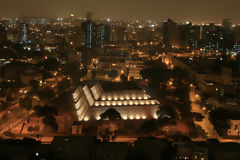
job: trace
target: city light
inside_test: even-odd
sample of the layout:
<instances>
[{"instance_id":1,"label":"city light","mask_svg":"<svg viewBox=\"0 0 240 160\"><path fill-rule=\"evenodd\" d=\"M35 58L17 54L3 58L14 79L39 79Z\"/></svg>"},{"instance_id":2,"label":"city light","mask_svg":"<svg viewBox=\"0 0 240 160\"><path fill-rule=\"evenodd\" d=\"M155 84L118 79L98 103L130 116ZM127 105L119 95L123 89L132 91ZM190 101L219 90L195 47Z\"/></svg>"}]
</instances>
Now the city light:
<instances>
[{"instance_id":1,"label":"city light","mask_svg":"<svg viewBox=\"0 0 240 160\"><path fill-rule=\"evenodd\" d=\"M101 118L102 117L98 116L97 115L96 120L100 120Z\"/></svg>"},{"instance_id":2,"label":"city light","mask_svg":"<svg viewBox=\"0 0 240 160\"><path fill-rule=\"evenodd\" d=\"M143 114L142 119L146 119L146 116L144 115Z\"/></svg>"},{"instance_id":3,"label":"city light","mask_svg":"<svg viewBox=\"0 0 240 160\"><path fill-rule=\"evenodd\" d=\"M134 118L133 114L132 116L131 114L129 117L130 120L133 120Z\"/></svg>"},{"instance_id":4,"label":"city light","mask_svg":"<svg viewBox=\"0 0 240 160\"><path fill-rule=\"evenodd\" d=\"M84 117L84 121L88 121L90 119L88 117Z\"/></svg>"},{"instance_id":5,"label":"city light","mask_svg":"<svg viewBox=\"0 0 240 160\"><path fill-rule=\"evenodd\" d=\"M79 140L79 146L84 146L85 141L89 145L87 152L94 153L94 157L90 154L82 152L76 153L65 147L62 157L70 158L63 154L81 157L98 159L107 155L112 159L131 157L129 150L139 152L139 148L145 151L149 159L158 159L153 156L166 151L172 159L209 159L208 155L214 155L218 160L223 147L225 153L220 155L222 159L234 159L240 151L240 108L239 97L240 67L239 63L240 47L240 28L237 11L240 2L222 1L207 3L200 1L193 3L183 0L173 7L170 2L150 1L144 6L140 1L129 2L117 1L113 3L97 2L87 6L76 1L59 1L55 8L50 5L33 3L31 8L22 2L5 5L11 1L4 1L1 6L6 17L0 19L0 110L0 132L5 141L1 143L16 141L21 149L22 139L26 136L42 142L38 144L52 147L55 142L71 145ZM177 146L177 153L170 154L166 149L174 152L175 138L170 138L176 134L187 135L192 142L181 141ZM46 149L33 152L33 157L47 159ZM16 5L20 5L27 12L22 16L10 17L17 14ZM83 18L79 17L82 11L94 8L97 13L88 12ZM197 15L190 8L197 7L203 12ZM210 143L213 149L209 149L208 139L216 139L218 143ZM156 7L160 4L167 9L157 12ZM56 15L61 10L64 17L50 17ZM51 134L45 133L46 126L52 129ZM164 17L173 17L173 19L160 20ZM204 141L204 145L199 146L199 141ZM224 19L224 15L233 19ZM68 137L62 139L59 135ZM15 156L13 153L5 155ZM48 18L40 15L48 15ZM9 6L14 9L5 8ZM39 9L34 10L34 6Z\"/></svg>"}]
</instances>

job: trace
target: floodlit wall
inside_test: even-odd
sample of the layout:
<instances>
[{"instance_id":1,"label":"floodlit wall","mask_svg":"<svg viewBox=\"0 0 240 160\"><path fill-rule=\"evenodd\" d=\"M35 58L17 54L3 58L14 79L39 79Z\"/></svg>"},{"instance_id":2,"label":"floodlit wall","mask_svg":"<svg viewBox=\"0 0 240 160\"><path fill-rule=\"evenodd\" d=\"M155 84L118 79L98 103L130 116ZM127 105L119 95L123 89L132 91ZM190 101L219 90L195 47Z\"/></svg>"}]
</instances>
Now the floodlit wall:
<instances>
[{"instance_id":1,"label":"floodlit wall","mask_svg":"<svg viewBox=\"0 0 240 160\"><path fill-rule=\"evenodd\" d=\"M100 119L100 115L106 111L107 109L112 108L116 109L121 115L124 120L131 119L129 120L138 119L150 119L157 118L156 113L158 109L158 105L133 105L131 106L111 106L111 107L106 106L102 107L103 106L95 107L91 107L88 111L83 120L85 121L92 120L98 120Z\"/></svg>"},{"instance_id":2,"label":"floodlit wall","mask_svg":"<svg viewBox=\"0 0 240 160\"><path fill-rule=\"evenodd\" d=\"M116 109L121 115L123 119L127 120L128 119L132 120L135 119L150 119L157 118L156 112L157 112L159 106L159 102L155 100L151 99L151 97L141 90L134 90L116 91L104 92L102 86L98 83L92 87L90 91L86 85L82 88L80 87L73 93L73 97L75 104L75 108L76 108L79 121L84 120L84 121L93 120L99 120L101 114L105 112L107 109L112 108Z\"/></svg>"},{"instance_id":3,"label":"floodlit wall","mask_svg":"<svg viewBox=\"0 0 240 160\"><path fill-rule=\"evenodd\" d=\"M102 93L103 93L103 89L101 85L99 84L101 83L98 83L91 88L91 89L94 99L97 100L100 98Z\"/></svg>"},{"instance_id":4,"label":"floodlit wall","mask_svg":"<svg viewBox=\"0 0 240 160\"><path fill-rule=\"evenodd\" d=\"M92 94L91 94L89 89L88 86L85 86L82 88L85 95L87 99L89 106L93 106L94 102L94 98L93 98Z\"/></svg>"},{"instance_id":5,"label":"floodlit wall","mask_svg":"<svg viewBox=\"0 0 240 160\"><path fill-rule=\"evenodd\" d=\"M145 99L149 99L150 97L145 93L141 90L127 90L125 91L118 91L108 92L102 93L101 98L101 100L105 101L106 100L111 100L109 101L114 100L135 100L139 99L140 100Z\"/></svg>"},{"instance_id":6,"label":"floodlit wall","mask_svg":"<svg viewBox=\"0 0 240 160\"><path fill-rule=\"evenodd\" d=\"M75 108L77 112L78 118L78 120L82 120L84 116L89 108L89 105L86 97L82 88L81 87L77 87L79 88L73 93L73 97Z\"/></svg>"}]
</instances>

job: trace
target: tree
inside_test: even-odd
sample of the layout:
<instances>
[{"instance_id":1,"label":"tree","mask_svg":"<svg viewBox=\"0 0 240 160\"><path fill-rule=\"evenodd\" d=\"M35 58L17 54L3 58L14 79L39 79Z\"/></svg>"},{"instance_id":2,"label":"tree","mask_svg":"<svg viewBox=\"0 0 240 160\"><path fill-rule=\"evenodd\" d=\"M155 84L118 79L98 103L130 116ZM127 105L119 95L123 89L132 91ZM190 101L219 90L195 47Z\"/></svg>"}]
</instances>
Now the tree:
<instances>
[{"instance_id":1,"label":"tree","mask_svg":"<svg viewBox=\"0 0 240 160\"><path fill-rule=\"evenodd\" d=\"M44 69L48 70L49 71L53 71L58 70L58 69L60 65L60 64L57 60L56 58L46 58L48 59L44 60L43 65Z\"/></svg>"},{"instance_id":2,"label":"tree","mask_svg":"<svg viewBox=\"0 0 240 160\"><path fill-rule=\"evenodd\" d=\"M227 129L231 127L229 125L228 121L229 123L229 118L234 116L233 115L233 114L227 110L222 108L218 108L216 109L211 111L209 115L210 115L212 120L214 121L216 126L219 128Z\"/></svg>"},{"instance_id":3,"label":"tree","mask_svg":"<svg viewBox=\"0 0 240 160\"><path fill-rule=\"evenodd\" d=\"M32 97L28 96L24 97L26 98L21 98L19 101L19 106L27 110L28 111L30 111L32 108Z\"/></svg>"},{"instance_id":4,"label":"tree","mask_svg":"<svg viewBox=\"0 0 240 160\"><path fill-rule=\"evenodd\" d=\"M52 89L49 87L44 87L46 88L42 88L37 91L37 96L41 99L50 99L55 96L55 94L53 90L54 89Z\"/></svg>"},{"instance_id":5,"label":"tree","mask_svg":"<svg viewBox=\"0 0 240 160\"><path fill-rule=\"evenodd\" d=\"M206 138L206 134L207 135L205 131L200 125L196 125L196 128L195 128L197 135L197 137L201 137Z\"/></svg>"},{"instance_id":6,"label":"tree","mask_svg":"<svg viewBox=\"0 0 240 160\"><path fill-rule=\"evenodd\" d=\"M127 68L126 69L126 76L128 80L129 74L129 70L131 69Z\"/></svg>"},{"instance_id":7,"label":"tree","mask_svg":"<svg viewBox=\"0 0 240 160\"><path fill-rule=\"evenodd\" d=\"M146 133L150 134L158 129L158 124L156 120L155 119L151 119L149 120L143 121L145 122L141 125L141 129Z\"/></svg>"},{"instance_id":8,"label":"tree","mask_svg":"<svg viewBox=\"0 0 240 160\"><path fill-rule=\"evenodd\" d=\"M132 82L134 81L134 77L132 75L130 78L131 83Z\"/></svg>"},{"instance_id":9,"label":"tree","mask_svg":"<svg viewBox=\"0 0 240 160\"><path fill-rule=\"evenodd\" d=\"M206 101L207 103L208 99L212 96L207 92L203 92L201 95L201 102L205 103Z\"/></svg>"},{"instance_id":10,"label":"tree","mask_svg":"<svg viewBox=\"0 0 240 160\"><path fill-rule=\"evenodd\" d=\"M71 85L71 81L66 78L64 79L60 82L59 82L57 86L58 92L61 92L59 93L65 92L65 90L69 88Z\"/></svg>"},{"instance_id":11,"label":"tree","mask_svg":"<svg viewBox=\"0 0 240 160\"><path fill-rule=\"evenodd\" d=\"M53 77L49 71L45 69L44 69L40 72L42 72L42 78L43 80L53 78Z\"/></svg>"},{"instance_id":12,"label":"tree","mask_svg":"<svg viewBox=\"0 0 240 160\"><path fill-rule=\"evenodd\" d=\"M157 85L158 87L159 83L165 83L169 80L170 76L169 71L167 67L164 63L160 63L160 64L152 66L148 68L146 68L140 71L140 75L141 75L143 79L146 79L150 81L150 85L156 86Z\"/></svg>"},{"instance_id":13,"label":"tree","mask_svg":"<svg viewBox=\"0 0 240 160\"><path fill-rule=\"evenodd\" d=\"M32 91L36 91L37 90L39 86L39 82L36 80L31 80L30 83L31 89Z\"/></svg>"},{"instance_id":14,"label":"tree","mask_svg":"<svg viewBox=\"0 0 240 160\"><path fill-rule=\"evenodd\" d=\"M70 76L74 85L79 85L81 77L80 72L79 70L74 70L68 74L70 75Z\"/></svg>"},{"instance_id":15,"label":"tree","mask_svg":"<svg viewBox=\"0 0 240 160\"><path fill-rule=\"evenodd\" d=\"M174 109L173 107L169 106L160 106L156 114L157 114L158 118L158 119L163 120L168 120L172 119L176 120L177 116L177 114Z\"/></svg>"},{"instance_id":16,"label":"tree","mask_svg":"<svg viewBox=\"0 0 240 160\"><path fill-rule=\"evenodd\" d=\"M122 83L123 82L127 82L128 81L126 76L123 74L122 73L120 77Z\"/></svg>"},{"instance_id":17,"label":"tree","mask_svg":"<svg viewBox=\"0 0 240 160\"><path fill-rule=\"evenodd\" d=\"M196 112L192 112L192 118L196 120L197 121L203 121L201 120L205 117L200 113Z\"/></svg>"},{"instance_id":18,"label":"tree","mask_svg":"<svg viewBox=\"0 0 240 160\"><path fill-rule=\"evenodd\" d=\"M116 78L118 75L118 71L116 70L110 70L108 73L108 77L112 79Z\"/></svg>"},{"instance_id":19,"label":"tree","mask_svg":"<svg viewBox=\"0 0 240 160\"><path fill-rule=\"evenodd\" d=\"M55 108L47 106L42 106L44 107L40 106L36 106L35 108L34 106L34 111L35 111L38 117L43 117L45 116L56 115L54 116L58 115L58 112Z\"/></svg>"},{"instance_id":20,"label":"tree","mask_svg":"<svg viewBox=\"0 0 240 160\"><path fill-rule=\"evenodd\" d=\"M222 39L220 39L219 46L225 51L228 49L232 49L234 45L235 41L234 39L234 35L233 32L232 32L228 30L223 30L222 33Z\"/></svg>"},{"instance_id":21,"label":"tree","mask_svg":"<svg viewBox=\"0 0 240 160\"><path fill-rule=\"evenodd\" d=\"M118 120L122 119L122 118L119 112L113 108L109 108L109 109L105 111L105 112L100 115L101 119L104 120Z\"/></svg>"},{"instance_id":22,"label":"tree","mask_svg":"<svg viewBox=\"0 0 240 160\"><path fill-rule=\"evenodd\" d=\"M174 78L176 80L183 81L181 80L186 79L190 76L189 75L186 71L181 69L182 68L176 67L171 71L171 75L173 79Z\"/></svg>"},{"instance_id":23,"label":"tree","mask_svg":"<svg viewBox=\"0 0 240 160\"><path fill-rule=\"evenodd\" d=\"M96 78L96 74L97 74L95 69L94 68L91 72L92 81L93 80L97 79Z\"/></svg>"},{"instance_id":24,"label":"tree","mask_svg":"<svg viewBox=\"0 0 240 160\"><path fill-rule=\"evenodd\" d=\"M87 69L85 68L80 70L81 66L81 64L77 61L72 62L74 63L68 64L64 67L64 71L66 75L70 75L71 79L72 79L72 83L77 86L80 84L80 79L84 77L84 75L85 77L87 73Z\"/></svg>"},{"instance_id":25,"label":"tree","mask_svg":"<svg viewBox=\"0 0 240 160\"><path fill-rule=\"evenodd\" d=\"M191 102L189 98L190 98L189 96L189 92L190 90L189 85L187 85L181 82L176 82L175 85L176 89L174 93L177 98L178 96L179 100L179 105L176 105L176 106L182 114L188 114L191 110Z\"/></svg>"},{"instance_id":26,"label":"tree","mask_svg":"<svg viewBox=\"0 0 240 160\"><path fill-rule=\"evenodd\" d=\"M108 129L110 128L106 128L104 131L104 132L102 136L102 138L104 142L108 142L110 140L113 133Z\"/></svg>"},{"instance_id":27,"label":"tree","mask_svg":"<svg viewBox=\"0 0 240 160\"><path fill-rule=\"evenodd\" d=\"M57 125L56 120L54 116L58 115L58 111L55 108L47 106L42 107L40 106L36 106L35 108L34 106L34 111L35 111L38 117L43 117L43 121L42 121L46 126L50 126L53 130L54 132L57 131L58 127L58 123Z\"/></svg>"},{"instance_id":28,"label":"tree","mask_svg":"<svg viewBox=\"0 0 240 160\"><path fill-rule=\"evenodd\" d=\"M43 123L44 124L51 127L52 128L54 132L56 132L58 128L58 123L57 125L56 120L54 116L50 115L49 115L45 117L44 117L42 121Z\"/></svg>"},{"instance_id":29,"label":"tree","mask_svg":"<svg viewBox=\"0 0 240 160\"><path fill-rule=\"evenodd\" d=\"M88 71L86 67L85 67L79 71L80 75L80 77L84 79L84 78L87 74Z\"/></svg>"}]
</instances>

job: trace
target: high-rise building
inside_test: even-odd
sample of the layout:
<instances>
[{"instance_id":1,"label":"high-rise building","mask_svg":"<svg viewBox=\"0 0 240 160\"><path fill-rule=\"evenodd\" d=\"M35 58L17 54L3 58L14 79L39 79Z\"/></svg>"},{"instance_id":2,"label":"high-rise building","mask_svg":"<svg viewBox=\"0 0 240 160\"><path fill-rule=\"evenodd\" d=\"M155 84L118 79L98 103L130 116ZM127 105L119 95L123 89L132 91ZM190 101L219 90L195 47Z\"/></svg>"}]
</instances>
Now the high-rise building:
<instances>
[{"instance_id":1,"label":"high-rise building","mask_svg":"<svg viewBox=\"0 0 240 160\"><path fill-rule=\"evenodd\" d=\"M91 12L87 12L86 15L86 21L82 22L81 26L82 28L83 33L85 34L86 42L85 41L86 48L92 48L93 46L92 47L93 43L93 27L94 25L92 21L92 17L93 17Z\"/></svg>"},{"instance_id":2,"label":"high-rise building","mask_svg":"<svg viewBox=\"0 0 240 160\"><path fill-rule=\"evenodd\" d=\"M93 24L91 20L87 20L87 21L82 22L82 27L81 25L83 33L85 34L85 38L86 40L85 44L87 48L92 48L93 42L92 37L93 39Z\"/></svg>"},{"instance_id":3,"label":"high-rise building","mask_svg":"<svg viewBox=\"0 0 240 160\"><path fill-rule=\"evenodd\" d=\"M91 12L88 12L86 16L86 20L81 24L82 32L84 33L85 37L85 44L86 48L91 48L100 47L105 43L110 41L110 26L106 24L97 24L92 21L92 17L93 17Z\"/></svg>"},{"instance_id":4,"label":"high-rise building","mask_svg":"<svg viewBox=\"0 0 240 160\"><path fill-rule=\"evenodd\" d=\"M1 26L0 27L0 43L5 42L7 39L7 32L5 28Z\"/></svg>"},{"instance_id":5,"label":"high-rise building","mask_svg":"<svg viewBox=\"0 0 240 160\"><path fill-rule=\"evenodd\" d=\"M178 46L179 44L179 39L178 34L179 36L178 31L178 27L177 23L170 19L167 20L169 21L164 22L163 25L163 37L164 42L166 45L171 47L172 46Z\"/></svg>"},{"instance_id":6,"label":"high-rise building","mask_svg":"<svg viewBox=\"0 0 240 160\"><path fill-rule=\"evenodd\" d=\"M28 29L26 24L23 24L22 31L23 33L22 38L22 42L27 43L27 39Z\"/></svg>"},{"instance_id":7,"label":"high-rise building","mask_svg":"<svg viewBox=\"0 0 240 160\"><path fill-rule=\"evenodd\" d=\"M236 42L238 42L240 45L240 26L236 26L235 28L234 26L233 33L234 33Z\"/></svg>"},{"instance_id":8,"label":"high-rise building","mask_svg":"<svg viewBox=\"0 0 240 160\"><path fill-rule=\"evenodd\" d=\"M191 44L189 44L192 49L198 49L200 48L199 44L201 37L201 27L199 26L191 26L190 33L190 41L189 43Z\"/></svg>"},{"instance_id":9,"label":"high-rise building","mask_svg":"<svg viewBox=\"0 0 240 160\"><path fill-rule=\"evenodd\" d=\"M179 36L180 43L182 47L188 47L186 48L190 47L191 49L195 49L199 48L199 41L201 38L201 27L199 26L193 26L191 22L187 22L186 24L181 25L180 24L178 28Z\"/></svg>"},{"instance_id":10,"label":"high-rise building","mask_svg":"<svg viewBox=\"0 0 240 160\"><path fill-rule=\"evenodd\" d=\"M222 36L222 30L220 26L217 26L213 23L208 24L210 25L203 25L202 28L202 38L203 42L202 46L205 50L206 51L211 51L218 50L220 49L219 44L222 39L223 39Z\"/></svg>"},{"instance_id":11,"label":"high-rise building","mask_svg":"<svg viewBox=\"0 0 240 160\"><path fill-rule=\"evenodd\" d=\"M182 47L186 47L189 46L190 40L190 32L192 25L189 21L188 23L181 25L178 26L179 38L180 44Z\"/></svg>"},{"instance_id":12,"label":"high-rise building","mask_svg":"<svg viewBox=\"0 0 240 160\"><path fill-rule=\"evenodd\" d=\"M110 41L119 42L123 42L127 41L128 37L127 39L128 35L128 32L126 27L113 27L111 28L110 37Z\"/></svg>"},{"instance_id":13,"label":"high-rise building","mask_svg":"<svg viewBox=\"0 0 240 160\"><path fill-rule=\"evenodd\" d=\"M105 24L99 24L94 26L93 39L94 47L100 47L105 43L109 42L110 38L110 26Z\"/></svg>"},{"instance_id":14,"label":"high-rise building","mask_svg":"<svg viewBox=\"0 0 240 160\"><path fill-rule=\"evenodd\" d=\"M22 23L24 22L17 21L17 26L15 30L14 29L13 37L14 35L13 41L19 43L19 42L24 43L28 43L28 36L30 32L29 31L29 25L26 23Z\"/></svg>"},{"instance_id":15,"label":"high-rise building","mask_svg":"<svg viewBox=\"0 0 240 160\"><path fill-rule=\"evenodd\" d=\"M225 29L231 29L232 27L232 20L230 19L224 19L222 23L222 27Z\"/></svg>"}]
</instances>

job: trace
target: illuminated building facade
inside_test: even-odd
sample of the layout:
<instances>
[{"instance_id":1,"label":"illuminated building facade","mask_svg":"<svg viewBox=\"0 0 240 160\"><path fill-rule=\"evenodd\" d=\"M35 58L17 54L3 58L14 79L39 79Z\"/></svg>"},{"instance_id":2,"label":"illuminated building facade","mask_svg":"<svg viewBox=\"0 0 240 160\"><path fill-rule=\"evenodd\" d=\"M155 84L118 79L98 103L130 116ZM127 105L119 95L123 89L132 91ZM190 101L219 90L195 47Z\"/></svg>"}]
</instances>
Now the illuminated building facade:
<instances>
[{"instance_id":1,"label":"illuminated building facade","mask_svg":"<svg viewBox=\"0 0 240 160\"><path fill-rule=\"evenodd\" d=\"M78 120L82 120L84 117L84 116L88 110L89 108L89 104L84 92L82 88L80 87L72 94L73 96L73 100L75 105L76 113L77 111Z\"/></svg>"},{"instance_id":2,"label":"illuminated building facade","mask_svg":"<svg viewBox=\"0 0 240 160\"><path fill-rule=\"evenodd\" d=\"M88 20L82 23L82 29L85 34L86 38L86 47L88 48L92 48L92 42L93 44L92 38L93 28L93 24L91 20Z\"/></svg>"},{"instance_id":3,"label":"illuminated building facade","mask_svg":"<svg viewBox=\"0 0 240 160\"><path fill-rule=\"evenodd\" d=\"M95 47L102 47L103 44L109 42L110 38L110 26L105 24L98 24L94 26L93 41L94 48Z\"/></svg>"},{"instance_id":4,"label":"illuminated building facade","mask_svg":"<svg viewBox=\"0 0 240 160\"><path fill-rule=\"evenodd\" d=\"M129 78L132 77L135 79L139 79L141 78L140 74L139 74L142 69L143 69L144 63L143 61L139 60L126 60L126 68L128 68L128 76Z\"/></svg>"},{"instance_id":5,"label":"illuminated building facade","mask_svg":"<svg viewBox=\"0 0 240 160\"><path fill-rule=\"evenodd\" d=\"M177 23L170 19L167 20L169 21L164 22L163 25L163 37L164 43L168 46L178 46L179 44L178 30L178 26Z\"/></svg>"},{"instance_id":6,"label":"illuminated building facade","mask_svg":"<svg viewBox=\"0 0 240 160\"><path fill-rule=\"evenodd\" d=\"M73 93L74 103L75 101L75 106L79 120L85 120L83 121L94 120L99 120L101 114L105 112L107 109L112 108L116 109L121 115L124 120L143 119L148 119L157 118L156 112L159 106L159 102L155 100L151 99L151 97L141 90L108 91L104 91L99 82L89 89L88 90L86 85L82 90L81 86ZM94 98L94 104L92 102ZM89 92L91 89L91 93Z\"/></svg>"}]
</instances>

